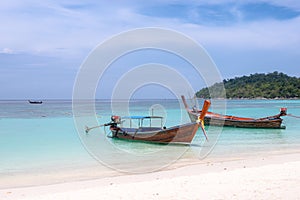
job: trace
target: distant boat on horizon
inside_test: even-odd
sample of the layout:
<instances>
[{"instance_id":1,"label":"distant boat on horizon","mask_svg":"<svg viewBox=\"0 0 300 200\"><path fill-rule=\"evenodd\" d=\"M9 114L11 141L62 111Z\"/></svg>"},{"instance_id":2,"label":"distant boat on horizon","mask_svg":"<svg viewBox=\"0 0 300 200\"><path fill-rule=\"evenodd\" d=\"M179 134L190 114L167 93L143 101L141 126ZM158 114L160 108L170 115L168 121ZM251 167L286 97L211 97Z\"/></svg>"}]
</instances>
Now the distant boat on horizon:
<instances>
[{"instance_id":1,"label":"distant boat on horizon","mask_svg":"<svg viewBox=\"0 0 300 200\"><path fill-rule=\"evenodd\" d=\"M29 100L27 101L31 104L42 104L44 102L40 101L33 101Z\"/></svg>"}]
</instances>

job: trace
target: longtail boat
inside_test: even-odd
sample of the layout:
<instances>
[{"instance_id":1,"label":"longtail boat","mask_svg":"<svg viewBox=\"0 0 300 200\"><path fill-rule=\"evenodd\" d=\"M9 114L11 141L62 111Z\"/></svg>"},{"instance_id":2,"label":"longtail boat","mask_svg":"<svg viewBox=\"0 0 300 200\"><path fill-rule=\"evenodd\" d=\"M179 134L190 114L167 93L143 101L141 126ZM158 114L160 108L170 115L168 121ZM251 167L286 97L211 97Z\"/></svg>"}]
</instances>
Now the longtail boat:
<instances>
[{"instance_id":1,"label":"longtail boat","mask_svg":"<svg viewBox=\"0 0 300 200\"><path fill-rule=\"evenodd\" d=\"M31 104L42 104L44 102L40 101L33 101L29 100L27 101Z\"/></svg>"},{"instance_id":2,"label":"longtail boat","mask_svg":"<svg viewBox=\"0 0 300 200\"><path fill-rule=\"evenodd\" d=\"M109 126L110 131L111 133L110 137L113 138L128 140L137 141L156 143L160 143L167 144L171 143L178 144L190 144L192 141L198 129L201 127L206 138L208 140L205 130L202 123L205 113L204 111L202 116L198 117L197 121L180 125L174 126L168 128L163 125L163 117L157 116L130 116L128 117L112 116L110 122L105 124L89 128L87 126L85 132L88 133L91 129L103 126ZM203 106L203 110L208 110L210 103L206 101ZM125 120L129 120L130 127L123 127L124 124L128 124ZM154 120L161 120L158 127L157 122L153 127ZM133 123L133 120L137 120L137 123ZM137 124L135 128L133 124Z\"/></svg>"},{"instance_id":3,"label":"longtail boat","mask_svg":"<svg viewBox=\"0 0 300 200\"><path fill-rule=\"evenodd\" d=\"M133 116L120 118L119 116L112 116L112 122L110 125L111 136L114 138L130 140L135 140L152 142L161 143L175 143L190 144L193 139L199 127L199 123L193 122L177 126L170 127L170 128L163 127L143 126L142 122L146 120L152 121L156 119L163 120L163 118L158 116ZM115 125L114 123L118 123L122 120L137 120L140 125L136 128L129 127L127 128Z\"/></svg>"},{"instance_id":4,"label":"longtail boat","mask_svg":"<svg viewBox=\"0 0 300 200\"><path fill-rule=\"evenodd\" d=\"M226 115L219 114L211 112L206 112L206 114L204 118L204 124L206 125L217 126L225 126L243 128L264 128L285 129L286 127L281 125L283 120L282 120L281 116L286 116L287 114L287 108L281 108L279 114L272 116L261 118L253 118L241 117ZM202 111L194 107L190 109L186 101L184 96L181 96L186 110L192 122L195 122Z\"/></svg>"}]
</instances>

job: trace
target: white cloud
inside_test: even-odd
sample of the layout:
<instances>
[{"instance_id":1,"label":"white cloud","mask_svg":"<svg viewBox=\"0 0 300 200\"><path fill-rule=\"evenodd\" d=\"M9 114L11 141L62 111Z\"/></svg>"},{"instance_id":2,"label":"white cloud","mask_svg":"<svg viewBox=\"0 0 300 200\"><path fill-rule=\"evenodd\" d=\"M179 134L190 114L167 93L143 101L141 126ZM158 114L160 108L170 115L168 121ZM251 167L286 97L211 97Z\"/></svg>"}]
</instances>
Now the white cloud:
<instances>
[{"instance_id":1,"label":"white cloud","mask_svg":"<svg viewBox=\"0 0 300 200\"><path fill-rule=\"evenodd\" d=\"M207 27L195 25L184 25L180 27L184 32L188 34L192 37L208 45L218 46L222 48L251 49L267 49L272 50L284 48L290 48L294 49L300 47L300 17L292 20L286 21L265 21L243 24L239 24L235 26L223 27Z\"/></svg>"},{"instance_id":2,"label":"white cloud","mask_svg":"<svg viewBox=\"0 0 300 200\"><path fill-rule=\"evenodd\" d=\"M273 0L269 1L265 0L264 2L269 2L275 5L282 6L293 9L300 11L300 1L296 0Z\"/></svg>"},{"instance_id":3,"label":"white cloud","mask_svg":"<svg viewBox=\"0 0 300 200\"><path fill-rule=\"evenodd\" d=\"M41 53L54 53L59 49L57 53L61 53L63 48L67 54L77 53L84 49L91 49L104 39L119 32L134 27L130 24L135 24L134 16L129 8L112 5L107 5L97 2L88 9L81 8L75 9L68 9L63 2L51 3L44 1L38 4L22 4L24 3L17 4L14 0L10 3L0 3L0 22L1 24L0 31L2 35L0 39L0 47L10 46L21 51Z\"/></svg>"},{"instance_id":4,"label":"white cloud","mask_svg":"<svg viewBox=\"0 0 300 200\"><path fill-rule=\"evenodd\" d=\"M3 48L1 52L0 50L0 53L7 54L12 54L13 52L13 50L9 48Z\"/></svg>"},{"instance_id":5,"label":"white cloud","mask_svg":"<svg viewBox=\"0 0 300 200\"><path fill-rule=\"evenodd\" d=\"M18 0L0 1L0 53L20 55L21 59L12 59L11 55L3 56L1 68L5 73L0 73L1 80L5 80L2 85L11 85L11 79L19 72L7 67L11 65L26 69L34 66L34 70L29 72L25 75L19 74L20 80L15 83L19 84L26 78L28 84L32 84L33 77L42 77L47 74L48 79L42 83L49 84L59 83L58 89L62 85L56 78L57 76L67 81L71 88L59 91L66 94L72 90L73 75L62 74L62 67L70 66L77 69L81 62L95 46L114 35L130 29L145 27L161 27L179 31L194 39L208 49L217 50L217 55L213 55L221 70L228 78L235 74L243 74L254 73L258 71L263 72L267 70L272 71L276 65L278 70L292 74L299 73L300 23L300 17L287 20L270 20L245 22L241 12L233 7L229 12L241 19L235 23L219 26L210 26L188 23L179 18L163 18L156 16L147 16L140 12L141 8L155 5L184 4L191 6L202 4L207 4L207 1L199 1L193 0L181 1L168 0L162 1L158 0L141 2L136 0L112 2L87 0L88 1L75 0L71 2L66 0L56 1L44 0L46 1L30 0L22 1ZM300 1L284 0L269 0L269 4L286 6L291 8L300 10ZM233 0L213 0L208 3L221 4L237 3ZM15 90L6 89L5 98L16 94ZM246 0L237 2L240 4L258 2L263 2L263 0ZM53 86L47 86L43 91L51 90ZM41 74L37 73L35 69L40 69ZM12 73L14 76L5 76ZM253 70L252 66L257 66ZM65 72L70 72L69 68Z\"/></svg>"},{"instance_id":6,"label":"white cloud","mask_svg":"<svg viewBox=\"0 0 300 200\"><path fill-rule=\"evenodd\" d=\"M12 2L0 3L1 10L0 19L1 26L0 31L3 35L0 39L0 47L4 48L9 47L21 51L56 54L76 54L93 48L100 42L114 34L130 29L150 26L171 28L185 33L206 45L213 45L222 48L226 47L245 48L279 48L299 45L300 25L299 18L283 21L258 21L250 23L241 22L228 26L217 26L213 27L194 24L188 24L178 19L173 19L144 16L137 11L142 5L135 1L119 4L106 4L100 1L91 1L85 2L87 7L80 1L73 1L71 6L68 1L43 1L38 3L33 0L29 2L10 1ZM147 5L156 3L157 4L180 3L179 1L156 1L144 3ZM272 4L287 5L286 1L280 0L267 1ZM220 1L212 1L212 3L224 4L234 1L230 0L224 0ZM204 1L187 1L187 4L204 4ZM230 12L235 12L235 15L241 15L241 13L233 8ZM300 4L293 1L295 7ZM258 0L255 2L263 2L263 0ZM241 0L239 3L246 2Z\"/></svg>"}]
</instances>

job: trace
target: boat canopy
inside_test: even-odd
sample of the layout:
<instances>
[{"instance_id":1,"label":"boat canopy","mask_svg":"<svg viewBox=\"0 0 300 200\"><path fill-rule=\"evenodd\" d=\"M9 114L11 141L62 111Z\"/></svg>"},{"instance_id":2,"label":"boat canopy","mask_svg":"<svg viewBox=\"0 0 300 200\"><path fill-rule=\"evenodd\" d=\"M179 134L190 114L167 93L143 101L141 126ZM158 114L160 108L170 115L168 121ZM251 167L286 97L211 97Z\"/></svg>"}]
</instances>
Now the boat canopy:
<instances>
[{"instance_id":1,"label":"boat canopy","mask_svg":"<svg viewBox=\"0 0 300 200\"><path fill-rule=\"evenodd\" d=\"M149 126L152 127L152 119L159 119L160 121L160 127L162 127L163 123L163 117L159 116L125 116L120 118L124 119L128 119L130 122L130 128L132 128L132 120L138 120L138 127L143 127L143 122L145 119L149 120Z\"/></svg>"}]
</instances>

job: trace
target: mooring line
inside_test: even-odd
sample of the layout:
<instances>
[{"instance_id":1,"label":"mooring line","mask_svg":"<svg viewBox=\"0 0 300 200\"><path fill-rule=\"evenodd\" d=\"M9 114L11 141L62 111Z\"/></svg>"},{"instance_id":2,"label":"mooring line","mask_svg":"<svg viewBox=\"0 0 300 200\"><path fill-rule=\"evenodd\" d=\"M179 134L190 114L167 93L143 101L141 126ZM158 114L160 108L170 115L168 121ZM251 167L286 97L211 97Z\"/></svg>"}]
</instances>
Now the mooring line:
<instances>
[{"instance_id":1,"label":"mooring line","mask_svg":"<svg viewBox=\"0 0 300 200\"><path fill-rule=\"evenodd\" d=\"M296 116L291 114L287 114L287 116L293 117L296 118L300 118L300 116Z\"/></svg>"}]
</instances>

